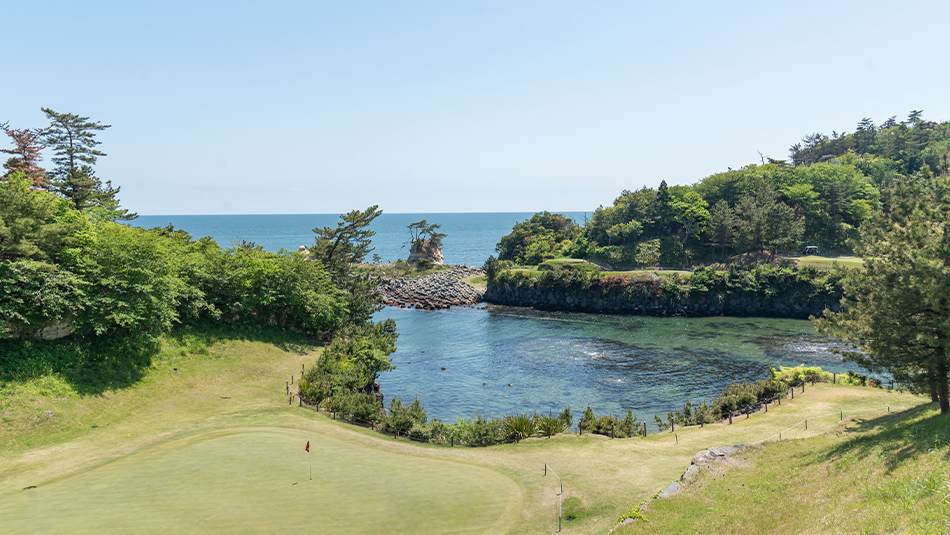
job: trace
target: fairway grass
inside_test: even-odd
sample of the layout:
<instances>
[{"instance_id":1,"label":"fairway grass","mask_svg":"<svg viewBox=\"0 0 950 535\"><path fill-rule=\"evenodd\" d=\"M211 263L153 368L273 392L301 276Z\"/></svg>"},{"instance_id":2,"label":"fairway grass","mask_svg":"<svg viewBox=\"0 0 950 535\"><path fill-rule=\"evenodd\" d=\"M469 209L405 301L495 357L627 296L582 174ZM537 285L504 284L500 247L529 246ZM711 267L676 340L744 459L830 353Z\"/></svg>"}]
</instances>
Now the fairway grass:
<instances>
[{"instance_id":1,"label":"fairway grass","mask_svg":"<svg viewBox=\"0 0 950 535\"><path fill-rule=\"evenodd\" d=\"M197 531L211 533L264 532L313 526L310 532L551 533L557 528L557 478L543 475L545 462L560 476L578 519L562 524L567 533L605 533L617 517L683 473L694 453L711 445L757 442L783 432L786 438L813 437L837 428L840 413L880 415L919 405L927 400L912 395L873 388L819 385L747 419L630 439L566 435L486 448L443 447L398 440L333 420L310 409L289 404L284 384L317 359L321 348L301 340L278 344L246 339L221 339L204 355L180 355L156 361L141 381L126 389L105 392L102 396L80 396L55 378L0 385L0 533ZM304 446L309 439L315 480L309 481ZM807 431L800 423L810 417Z\"/></svg>"},{"instance_id":2,"label":"fairway grass","mask_svg":"<svg viewBox=\"0 0 950 535\"><path fill-rule=\"evenodd\" d=\"M0 503L0 525L5 533L104 533L122 531L139 533L200 532L234 533L243 532L269 533L296 530L324 533L483 533L504 531L520 509L520 490L513 481L491 470L453 462L419 459L412 456L362 447L297 429L258 428L220 430L200 433L136 453L107 465L3 499ZM305 444L309 441L314 473L311 481Z\"/></svg>"}]
</instances>

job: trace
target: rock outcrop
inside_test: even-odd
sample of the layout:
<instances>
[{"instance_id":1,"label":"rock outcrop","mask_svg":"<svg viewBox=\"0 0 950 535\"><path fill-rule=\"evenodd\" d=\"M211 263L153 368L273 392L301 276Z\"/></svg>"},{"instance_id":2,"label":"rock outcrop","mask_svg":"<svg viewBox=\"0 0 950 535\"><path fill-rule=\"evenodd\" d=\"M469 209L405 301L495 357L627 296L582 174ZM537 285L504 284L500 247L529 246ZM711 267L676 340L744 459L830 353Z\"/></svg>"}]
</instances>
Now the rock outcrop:
<instances>
[{"instance_id":1,"label":"rock outcrop","mask_svg":"<svg viewBox=\"0 0 950 535\"><path fill-rule=\"evenodd\" d=\"M430 310L445 309L452 306L473 305L482 301L484 291L462 281L463 278L483 275L485 270L477 267L459 266L450 270L415 279L382 279L373 291L386 305L404 308L414 308Z\"/></svg>"},{"instance_id":2,"label":"rock outcrop","mask_svg":"<svg viewBox=\"0 0 950 535\"><path fill-rule=\"evenodd\" d=\"M437 244L433 244L431 240L418 240L412 243L410 250L410 254L407 260L408 264L412 265L423 259L428 261L434 265L444 265L444 257L440 248Z\"/></svg>"}]
</instances>

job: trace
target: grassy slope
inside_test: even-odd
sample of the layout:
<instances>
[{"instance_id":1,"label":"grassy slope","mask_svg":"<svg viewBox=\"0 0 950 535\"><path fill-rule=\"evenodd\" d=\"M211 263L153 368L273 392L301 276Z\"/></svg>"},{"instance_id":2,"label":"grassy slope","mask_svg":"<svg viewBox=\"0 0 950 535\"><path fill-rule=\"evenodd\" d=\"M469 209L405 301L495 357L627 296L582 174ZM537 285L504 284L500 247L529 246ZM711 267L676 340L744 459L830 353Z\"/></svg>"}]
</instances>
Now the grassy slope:
<instances>
[{"instance_id":1,"label":"grassy slope","mask_svg":"<svg viewBox=\"0 0 950 535\"><path fill-rule=\"evenodd\" d=\"M950 415L940 415L932 405L901 413L858 419L827 434L805 441L772 442L741 452L731 466L705 470L686 490L671 498L652 502L646 509L647 522L638 521L634 526L619 529L617 533L884 533L950 533Z\"/></svg>"},{"instance_id":2,"label":"grassy slope","mask_svg":"<svg viewBox=\"0 0 950 535\"><path fill-rule=\"evenodd\" d=\"M114 488L119 496L148 498L135 490L145 484L167 489L170 474L187 475L187 471L221 456L237 459L206 478L195 479L194 491L176 487L181 497L170 500L166 513L191 502L206 504L188 514L215 511L223 519L228 511L242 511L240 504L268 496L265 519L292 518L328 497L310 493L286 493L286 487L262 494L260 488L270 489L269 474L287 468L263 452L250 458L241 457L248 434L265 437L275 451L298 455L304 441L352 455L334 464L340 470L332 498L339 500L342 519L354 510L374 519L367 529L393 532L433 518L464 519L473 529L499 523L516 533L546 533L555 527L556 479L542 476L546 462L564 479L565 498L579 498L579 518L564 527L574 533L602 533L622 513L683 472L694 452L711 445L758 441L782 431L806 417L882 406L907 407L921 403L918 397L875 389L820 385L764 414L736 421L734 425L715 425L653 435L645 439L615 440L597 436L563 436L489 448L447 448L392 440L370 431L336 422L305 408L287 405L284 381L316 358L319 348L292 337L279 342L230 339L218 341L207 355L176 356L157 361L136 386L97 397L80 397L56 379L0 385L0 504L18 504L26 512L32 496L45 496L43 513L84 500L95 510L97 494L89 488ZM838 418L826 416L786 432L788 436L813 436L835 426ZM367 478L392 482L378 498L352 501L351 496L371 496L358 485ZM447 516L442 509L425 507L429 489L457 506ZM7 532L20 513L0 505L0 532ZM235 526L194 517L195 525L209 531L230 531ZM228 480L217 476L238 466L250 479ZM429 532L459 530L459 523L426 525ZM392 460L374 465L369 476L358 465L375 458ZM162 515L147 507L142 519ZM418 479L405 471L406 466L418 467ZM217 445L208 451L192 444ZM138 531L139 524L128 524L126 530ZM369 502L385 505L369 508Z\"/></svg>"},{"instance_id":3,"label":"grassy slope","mask_svg":"<svg viewBox=\"0 0 950 535\"><path fill-rule=\"evenodd\" d=\"M822 270L829 270L838 267L862 267L863 261L861 258L852 256L836 257L827 257L815 255L803 255L805 256L787 257L787 259L795 262L798 267L813 267Z\"/></svg>"}]
</instances>

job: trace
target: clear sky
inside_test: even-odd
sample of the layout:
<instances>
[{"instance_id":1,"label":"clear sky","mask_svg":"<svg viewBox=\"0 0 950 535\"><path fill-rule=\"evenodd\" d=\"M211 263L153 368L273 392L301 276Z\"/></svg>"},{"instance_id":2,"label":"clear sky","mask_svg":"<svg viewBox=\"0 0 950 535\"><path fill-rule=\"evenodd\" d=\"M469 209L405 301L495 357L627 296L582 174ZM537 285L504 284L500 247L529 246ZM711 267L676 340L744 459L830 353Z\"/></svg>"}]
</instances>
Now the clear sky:
<instances>
[{"instance_id":1,"label":"clear sky","mask_svg":"<svg viewBox=\"0 0 950 535\"><path fill-rule=\"evenodd\" d=\"M16 128L47 126L41 107L87 116L113 127L103 132L98 175L121 187L122 206L143 214L339 213L377 203L386 212L530 211L588 211L611 202L624 188L693 183L709 174L759 161L759 154L786 159L789 147L810 132L852 131L862 116L881 122L919 108L927 120L950 121L949 1L650 2L628 1L226 1L46 1L7 3L1 7L5 47L0 95L0 120Z\"/></svg>"}]
</instances>

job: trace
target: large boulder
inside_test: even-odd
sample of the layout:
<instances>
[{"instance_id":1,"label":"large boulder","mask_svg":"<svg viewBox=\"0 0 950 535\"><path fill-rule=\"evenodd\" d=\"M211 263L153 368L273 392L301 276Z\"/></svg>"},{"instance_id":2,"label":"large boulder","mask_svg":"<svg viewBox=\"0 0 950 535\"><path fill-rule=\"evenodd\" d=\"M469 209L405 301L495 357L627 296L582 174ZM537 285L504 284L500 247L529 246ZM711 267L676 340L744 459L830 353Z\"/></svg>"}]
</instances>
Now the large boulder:
<instances>
[{"instance_id":1,"label":"large boulder","mask_svg":"<svg viewBox=\"0 0 950 535\"><path fill-rule=\"evenodd\" d=\"M410 250L410 254L406 262L411 265L417 263L419 260L426 259L434 265L444 265L444 260L443 253L437 244L433 244L430 240L418 240L412 243Z\"/></svg>"}]
</instances>

